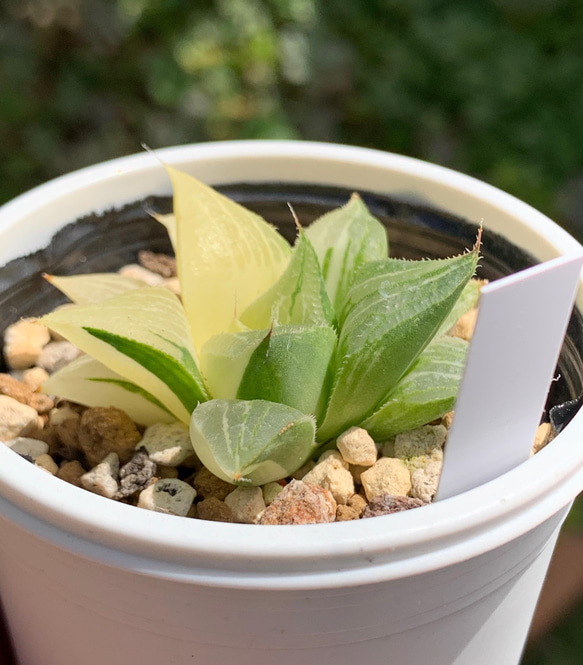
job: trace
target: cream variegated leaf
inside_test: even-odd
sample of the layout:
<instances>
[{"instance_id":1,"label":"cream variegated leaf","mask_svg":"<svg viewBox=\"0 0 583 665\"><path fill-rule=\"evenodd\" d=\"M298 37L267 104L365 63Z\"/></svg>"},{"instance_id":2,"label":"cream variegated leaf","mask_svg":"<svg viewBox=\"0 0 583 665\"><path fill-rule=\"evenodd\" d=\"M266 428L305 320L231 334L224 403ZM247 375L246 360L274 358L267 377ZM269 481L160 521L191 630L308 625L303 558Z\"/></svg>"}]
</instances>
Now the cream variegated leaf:
<instances>
[{"instance_id":1,"label":"cream variegated leaf","mask_svg":"<svg viewBox=\"0 0 583 665\"><path fill-rule=\"evenodd\" d=\"M172 413L156 398L141 387L129 381L88 355L83 355L49 377L42 387L42 392L75 402L90 407L116 407L125 411L132 420L141 425L147 426L160 422L170 423L177 420Z\"/></svg>"},{"instance_id":2,"label":"cream variegated leaf","mask_svg":"<svg viewBox=\"0 0 583 665\"><path fill-rule=\"evenodd\" d=\"M73 302L80 305L92 305L133 290L144 287L144 283L140 281L114 273L94 273L65 276L44 275L46 279L69 298Z\"/></svg>"},{"instance_id":3,"label":"cream variegated leaf","mask_svg":"<svg viewBox=\"0 0 583 665\"><path fill-rule=\"evenodd\" d=\"M285 239L259 216L192 177L171 167L167 167L174 189L174 209L177 231L177 262L182 298L195 347L199 350L208 339L228 329L234 319L279 279L289 263L291 248Z\"/></svg>"},{"instance_id":4,"label":"cream variegated leaf","mask_svg":"<svg viewBox=\"0 0 583 665\"><path fill-rule=\"evenodd\" d=\"M196 355L190 337L190 331L179 299L163 287L145 287L115 297L95 305L80 306L56 311L44 317L41 322L64 337L117 374L139 386L157 398L164 406L186 424L196 405L208 397L196 363Z\"/></svg>"}]
</instances>

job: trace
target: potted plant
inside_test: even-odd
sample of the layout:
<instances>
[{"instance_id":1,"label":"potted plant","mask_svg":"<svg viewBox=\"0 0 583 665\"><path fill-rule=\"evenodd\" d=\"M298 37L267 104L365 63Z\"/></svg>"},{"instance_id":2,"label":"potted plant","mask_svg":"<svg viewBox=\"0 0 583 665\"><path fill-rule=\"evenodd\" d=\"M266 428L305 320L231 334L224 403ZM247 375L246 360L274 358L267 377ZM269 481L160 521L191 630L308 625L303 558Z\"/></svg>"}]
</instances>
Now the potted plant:
<instances>
[{"instance_id":1,"label":"potted plant","mask_svg":"<svg viewBox=\"0 0 583 665\"><path fill-rule=\"evenodd\" d=\"M431 658L439 663L517 662L556 536L568 505L580 488L582 459L576 448L579 416L575 417L554 445L529 462L484 486L417 511L343 524L284 527L205 523L144 511L102 499L44 476L6 449L0 449L1 549L0 590L20 657L24 663L122 662L130 658L147 662L291 662L300 657L306 662L381 662L388 657L413 663ZM307 183L389 195L398 201L423 201L416 214L425 207L484 223L487 232L499 234L540 261L574 249L577 243L538 213L494 189L453 172L405 158L358 149L298 143L254 142L186 147L160 152L161 159L212 184L249 183ZM95 167L60 179L6 206L0 219L4 262L44 246L57 228L84 215L169 191L163 170L150 156L143 155ZM29 641L25 632L31 621L43 627L43 639ZM518 262L529 260L518 251ZM66 636L57 628L67 624ZM497 646L484 651L483 643Z\"/></svg>"}]
</instances>

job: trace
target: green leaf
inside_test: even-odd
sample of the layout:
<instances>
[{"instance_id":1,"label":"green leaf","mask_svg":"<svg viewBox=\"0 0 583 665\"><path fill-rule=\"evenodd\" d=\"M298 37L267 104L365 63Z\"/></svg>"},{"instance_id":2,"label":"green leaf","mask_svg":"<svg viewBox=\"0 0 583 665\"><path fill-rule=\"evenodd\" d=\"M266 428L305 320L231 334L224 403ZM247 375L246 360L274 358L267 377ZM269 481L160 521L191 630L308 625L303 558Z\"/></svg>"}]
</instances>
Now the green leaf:
<instances>
[{"instance_id":1,"label":"green leaf","mask_svg":"<svg viewBox=\"0 0 583 665\"><path fill-rule=\"evenodd\" d=\"M92 305L132 290L144 287L144 283L115 273L95 273L66 276L45 275L46 280L67 296L70 300L79 305Z\"/></svg>"},{"instance_id":2,"label":"green leaf","mask_svg":"<svg viewBox=\"0 0 583 665\"><path fill-rule=\"evenodd\" d=\"M261 485L286 477L302 466L315 450L315 423L313 418L287 406L260 400L249 401L233 400L212 400L198 406L192 415L190 427L191 440L195 451L201 462L214 474L230 483L244 485Z\"/></svg>"},{"instance_id":3,"label":"green leaf","mask_svg":"<svg viewBox=\"0 0 583 665\"><path fill-rule=\"evenodd\" d=\"M368 418L385 398L431 340L452 309L464 287L475 271L478 253L476 249L470 253L444 260L408 261L392 259L366 264L360 269L347 296L341 319L342 326L338 349L339 367L337 371L325 418L318 432L319 441L324 441L340 434L343 430Z\"/></svg>"},{"instance_id":4,"label":"green leaf","mask_svg":"<svg viewBox=\"0 0 583 665\"><path fill-rule=\"evenodd\" d=\"M147 426L160 422L173 423L176 419L159 400L142 388L124 379L88 355L82 355L51 376L42 386L42 392L76 402L91 407L117 407L125 411L137 423Z\"/></svg>"},{"instance_id":5,"label":"green leaf","mask_svg":"<svg viewBox=\"0 0 583 665\"><path fill-rule=\"evenodd\" d=\"M297 324L312 325L332 325L335 319L334 312L326 291L318 258L314 249L304 232L300 230L289 265L279 280L244 311L240 318L242 323L253 329L265 329L273 325Z\"/></svg>"},{"instance_id":6,"label":"green leaf","mask_svg":"<svg viewBox=\"0 0 583 665\"><path fill-rule=\"evenodd\" d=\"M420 427L445 414L453 408L463 373L468 347L468 343L461 339L442 336L432 342L421 354L407 373L390 393L385 403L360 425L369 432L374 439L378 441L388 438L398 433Z\"/></svg>"},{"instance_id":7,"label":"green leaf","mask_svg":"<svg viewBox=\"0 0 583 665\"><path fill-rule=\"evenodd\" d=\"M363 201L357 194L353 194L349 202L343 207L332 211L322 216L307 228L306 234L312 243L319 258L327 290L336 312L340 313L343 302L352 282L356 270L365 263L386 258L388 254L388 243L386 230L382 224L371 215Z\"/></svg>"},{"instance_id":8,"label":"green leaf","mask_svg":"<svg viewBox=\"0 0 583 665\"><path fill-rule=\"evenodd\" d=\"M446 334L455 324L460 317L477 305L480 295L481 281L476 279L471 279L465 286L460 296L456 302L452 310L438 330L437 335Z\"/></svg>"},{"instance_id":9,"label":"green leaf","mask_svg":"<svg viewBox=\"0 0 583 665\"><path fill-rule=\"evenodd\" d=\"M227 330L235 317L277 281L289 263L291 248L283 237L260 217L192 177L173 168L167 167L174 189L174 213L176 218L177 246L176 254L182 299L195 347L199 349L211 337Z\"/></svg>"},{"instance_id":10,"label":"green leaf","mask_svg":"<svg viewBox=\"0 0 583 665\"><path fill-rule=\"evenodd\" d=\"M201 349L201 366L205 381L213 397L224 399L260 399L285 404L308 414L318 415L326 402L331 382L330 362L336 346L336 334L330 327L312 327L287 325L267 330L217 335L209 340Z\"/></svg>"},{"instance_id":11,"label":"green leaf","mask_svg":"<svg viewBox=\"0 0 583 665\"><path fill-rule=\"evenodd\" d=\"M250 356L237 393L239 399L262 399L287 405L307 414L319 415L325 405L331 384L330 364L336 347L336 334L330 327L279 326L270 331Z\"/></svg>"},{"instance_id":12,"label":"green leaf","mask_svg":"<svg viewBox=\"0 0 583 665\"><path fill-rule=\"evenodd\" d=\"M179 299L163 287L144 287L115 297L95 305L81 306L59 310L41 319L42 323L62 335L91 356L125 379L141 387L154 396L183 422L188 423L192 412L198 402L207 399L207 393L196 364L196 356L189 334L189 328Z\"/></svg>"}]
</instances>

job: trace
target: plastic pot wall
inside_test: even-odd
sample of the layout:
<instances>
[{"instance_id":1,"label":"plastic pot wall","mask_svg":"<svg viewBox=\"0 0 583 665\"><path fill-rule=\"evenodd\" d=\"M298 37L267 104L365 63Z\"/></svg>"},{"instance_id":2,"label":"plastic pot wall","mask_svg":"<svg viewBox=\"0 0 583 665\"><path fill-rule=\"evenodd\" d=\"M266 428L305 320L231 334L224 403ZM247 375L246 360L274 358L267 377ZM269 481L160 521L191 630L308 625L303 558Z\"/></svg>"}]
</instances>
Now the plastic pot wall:
<instances>
[{"instance_id":1,"label":"plastic pot wall","mask_svg":"<svg viewBox=\"0 0 583 665\"><path fill-rule=\"evenodd\" d=\"M143 511L90 494L41 472L0 445L0 594L21 665L90 665L143 663L268 665L363 663L395 663L447 665L517 665L559 529L571 501L583 487L582 416L578 413L557 439L534 458L501 477L474 490L415 511L357 522L291 527L274 527L201 522ZM448 226L453 215L484 226L494 239L497 235L521 249L511 261L544 260L580 249L576 241L538 212L500 191L454 172L407 158L357 148L294 142L235 142L160 150L160 157L212 184L255 183L285 183L295 189L301 184L364 191L408 205L444 213L413 215L409 231L395 222L397 243L412 249L414 236L430 238L435 252L455 226ZM149 155L138 155L93 167L58 179L17 199L0 210L0 265L45 247L57 231L77 218L153 196L169 195L171 185L159 163ZM2 272L15 290L24 294L40 264L56 256L47 251L27 264L14 263ZM570 342L570 378L563 390L581 389L580 350L575 339ZM79 267L94 260L88 253L79 252ZM504 269L494 251L489 270ZM3 323L21 314L4 308ZM443 221L425 225L423 215ZM314 190L303 204L315 205ZM75 241L66 256L75 257Z\"/></svg>"}]
</instances>

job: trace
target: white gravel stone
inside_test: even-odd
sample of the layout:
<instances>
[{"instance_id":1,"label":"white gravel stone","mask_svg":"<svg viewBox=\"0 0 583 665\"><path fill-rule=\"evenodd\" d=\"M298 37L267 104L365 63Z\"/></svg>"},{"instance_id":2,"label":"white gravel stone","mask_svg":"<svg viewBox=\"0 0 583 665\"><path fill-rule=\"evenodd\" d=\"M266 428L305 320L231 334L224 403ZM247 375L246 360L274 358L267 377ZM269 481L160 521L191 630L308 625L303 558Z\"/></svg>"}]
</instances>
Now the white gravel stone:
<instances>
[{"instance_id":1,"label":"white gravel stone","mask_svg":"<svg viewBox=\"0 0 583 665\"><path fill-rule=\"evenodd\" d=\"M27 369L37 364L37 360L43 348L50 341L50 334L47 328L41 324L35 323L33 319L21 319L21 320L7 327L4 336L4 357L9 368L19 370Z\"/></svg>"},{"instance_id":2,"label":"white gravel stone","mask_svg":"<svg viewBox=\"0 0 583 665\"><path fill-rule=\"evenodd\" d=\"M31 430L36 425L38 417L36 410L29 406L21 403L11 397L0 395L0 440L6 443Z\"/></svg>"},{"instance_id":3,"label":"white gravel stone","mask_svg":"<svg viewBox=\"0 0 583 665\"><path fill-rule=\"evenodd\" d=\"M196 496L196 490L191 486L185 482L177 479L161 479L150 485L139 494L138 507L157 512L182 516L186 516L189 511Z\"/></svg>"},{"instance_id":4,"label":"white gravel stone","mask_svg":"<svg viewBox=\"0 0 583 665\"><path fill-rule=\"evenodd\" d=\"M119 269L118 273L123 276L141 281L150 286L157 286L162 285L164 281L163 277L137 264L129 264Z\"/></svg>"},{"instance_id":5,"label":"white gravel stone","mask_svg":"<svg viewBox=\"0 0 583 665\"><path fill-rule=\"evenodd\" d=\"M31 391L36 392L49 377L49 374L43 368L39 367L35 367L24 371L22 377L22 381Z\"/></svg>"},{"instance_id":6,"label":"white gravel stone","mask_svg":"<svg viewBox=\"0 0 583 665\"><path fill-rule=\"evenodd\" d=\"M108 498L112 498L118 490L119 466L119 456L115 453L110 453L101 462L88 472L81 477L81 482L84 488L95 493Z\"/></svg>"},{"instance_id":7,"label":"white gravel stone","mask_svg":"<svg viewBox=\"0 0 583 665\"><path fill-rule=\"evenodd\" d=\"M35 460L40 457L48 453L49 449L49 445L42 441L35 439L24 437L18 437L9 443L9 447L15 452L22 455L26 455Z\"/></svg>"},{"instance_id":8,"label":"white gravel stone","mask_svg":"<svg viewBox=\"0 0 583 665\"><path fill-rule=\"evenodd\" d=\"M269 506L276 497L283 491L284 487L276 482L272 482L266 484L262 486L263 498L266 506Z\"/></svg>"},{"instance_id":9,"label":"white gravel stone","mask_svg":"<svg viewBox=\"0 0 583 665\"><path fill-rule=\"evenodd\" d=\"M261 487L239 487L225 497L224 502L231 510L236 522L250 524L256 522L266 507Z\"/></svg>"},{"instance_id":10,"label":"white gravel stone","mask_svg":"<svg viewBox=\"0 0 583 665\"><path fill-rule=\"evenodd\" d=\"M43 349L37 360L38 366L44 369L50 374L54 373L77 358L82 352L74 345L67 341L53 341L46 345Z\"/></svg>"},{"instance_id":11,"label":"white gravel stone","mask_svg":"<svg viewBox=\"0 0 583 665\"><path fill-rule=\"evenodd\" d=\"M59 469L58 465L56 463L51 456L47 454L43 454L35 459L35 466L36 466L46 471L52 475L56 475Z\"/></svg>"},{"instance_id":12,"label":"white gravel stone","mask_svg":"<svg viewBox=\"0 0 583 665\"><path fill-rule=\"evenodd\" d=\"M425 467L416 469L412 472L411 477L412 487L411 492L411 496L426 501L431 502L437 491L442 468L442 461L430 461Z\"/></svg>"},{"instance_id":13,"label":"white gravel stone","mask_svg":"<svg viewBox=\"0 0 583 665\"><path fill-rule=\"evenodd\" d=\"M377 463L361 474L361 481L367 497L369 501L380 495L387 494L394 496L407 496L411 489L411 474L401 459L384 457L375 462Z\"/></svg>"},{"instance_id":14,"label":"white gravel stone","mask_svg":"<svg viewBox=\"0 0 583 665\"><path fill-rule=\"evenodd\" d=\"M350 464L360 466L370 467L376 462L378 454L377 448L373 439L365 429L358 427L351 427L337 438L336 444L344 460Z\"/></svg>"},{"instance_id":15,"label":"white gravel stone","mask_svg":"<svg viewBox=\"0 0 583 665\"><path fill-rule=\"evenodd\" d=\"M184 425L180 423L172 423L170 424L158 423L148 427L145 432L143 439L137 444L137 448L144 446L148 452L149 457L155 462L167 466L177 466L193 454L193 449L188 428Z\"/></svg>"},{"instance_id":16,"label":"white gravel stone","mask_svg":"<svg viewBox=\"0 0 583 665\"><path fill-rule=\"evenodd\" d=\"M346 504L348 500L355 492L353 477L348 468L348 465L337 451L327 451L326 456L322 456L321 461L308 473L302 479L306 484L319 486L330 491L337 504Z\"/></svg>"}]
</instances>

